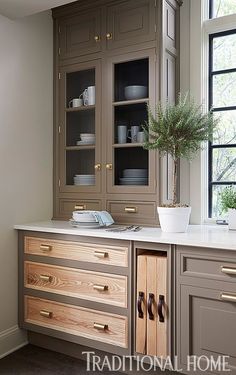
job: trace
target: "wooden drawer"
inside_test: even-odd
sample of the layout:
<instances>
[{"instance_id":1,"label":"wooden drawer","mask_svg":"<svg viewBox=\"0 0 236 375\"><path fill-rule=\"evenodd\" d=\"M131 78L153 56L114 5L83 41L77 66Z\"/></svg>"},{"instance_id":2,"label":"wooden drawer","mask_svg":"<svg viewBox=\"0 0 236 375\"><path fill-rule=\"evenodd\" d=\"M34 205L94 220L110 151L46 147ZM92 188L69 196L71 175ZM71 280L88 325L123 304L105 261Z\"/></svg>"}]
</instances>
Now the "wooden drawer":
<instances>
[{"instance_id":1,"label":"wooden drawer","mask_svg":"<svg viewBox=\"0 0 236 375\"><path fill-rule=\"evenodd\" d=\"M78 269L63 267L48 265L25 261L25 287L73 297L88 299L92 301L115 305L121 307L127 307L127 276L117 276L98 272L86 271Z\"/></svg>"},{"instance_id":2,"label":"wooden drawer","mask_svg":"<svg viewBox=\"0 0 236 375\"><path fill-rule=\"evenodd\" d=\"M72 216L72 212L75 210L91 210L98 211L102 209L102 205L100 200L74 200L64 199L60 199L59 202L59 215L62 217L70 218Z\"/></svg>"},{"instance_id":3,"label":"wooden drawer","mask_svg":"<svg viewBox=\"0 0 236 375\"><path fill-rule=\"evenodd\" d=\"M184 276L204 279L203 278L236 283L236 253L230 252L223 250L222 251L213 249L212 250L199 248L195 248L189 249L186 247L177 246L178 255L178 259L180 266L179 270L180 276Z\"/></svg>"},{"instance_id":4,"label":"wooden drawer","mask_svg":"<svg viewBox=\"0 0 236 375\"><path fill-rule=\"evenodd\" d=\"M118 222L122 222L124 221L130 223L144 223L144 222L148 223L148 221L154 222L157 217L156 202L148 202L126 201L107 201L107 208L117 223Z\"/></svg>"},{"instance_id":5,"label":"wooden drawer","mask_svg":"<svg viewBox=\"0 0 236 375\"><path fill-rule=\"evenodd\" d=\"M75 260L83 262L87 262L124 267L128 267L128 246L103 245L92 243L83 243L68 241L64 241L40 238L35 237L31 237L25 236L24 250L26 254L30 254L65 259Z\"/></svg>"},{"instance_id":6,"label":"wooden drawer","mask_svg":"<svg viewBox=\"0 0 236 375\"><path fill-rule=\"evenodd\" d=\"M79 336L80 336L125 348L128 346L128 321L127 317L79 307L60 303L28 296L25 296L25 311L24 322L33 324Z\"/></svg>"}]
</instances>

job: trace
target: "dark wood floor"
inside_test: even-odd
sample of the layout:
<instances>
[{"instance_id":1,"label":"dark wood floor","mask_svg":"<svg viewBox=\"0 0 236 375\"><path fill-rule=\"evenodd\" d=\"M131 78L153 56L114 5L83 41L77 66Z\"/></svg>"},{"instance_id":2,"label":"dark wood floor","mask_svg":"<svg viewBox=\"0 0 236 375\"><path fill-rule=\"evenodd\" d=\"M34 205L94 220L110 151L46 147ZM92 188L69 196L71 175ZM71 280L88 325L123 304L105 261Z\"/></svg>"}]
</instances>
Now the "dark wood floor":
<instances>
[{"instance_id":1,"label":"dark wood floor","mask_svg":"<svg viewBox=\"0 0 236 375\"><path fill-rule=\"evenodd\" d=\"M28 345L0 360L0 375L53 375L51 374L59 375L95 375L102 374L98 371L95 372L91 371L87 371L86 366L87 365L85 361L80 360L58 353L31 345ZM144 373L149 375L154 374L156 375L161 374L171 375L176 373L168 371L161 371L157 370L154 372L152 371ZM118 372L103 370L102 373L108 375L124 375ZM143 372L132 371L129 373L133 375L137 374L142 375Z\"/></svg>"}]
</instances>

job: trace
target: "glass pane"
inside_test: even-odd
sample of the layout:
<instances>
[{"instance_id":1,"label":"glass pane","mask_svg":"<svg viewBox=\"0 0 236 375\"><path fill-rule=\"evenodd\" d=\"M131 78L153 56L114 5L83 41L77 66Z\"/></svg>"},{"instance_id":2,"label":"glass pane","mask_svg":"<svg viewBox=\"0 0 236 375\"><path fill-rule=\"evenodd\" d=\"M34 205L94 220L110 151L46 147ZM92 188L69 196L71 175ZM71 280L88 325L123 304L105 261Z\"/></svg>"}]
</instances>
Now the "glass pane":
<instances>
[{"instance_id":1,"label":"glass pane","mask_svg":"<svg viewBox=\"0 0 236 375\"><path fill-rule=\"evenodd\" d=\"M223 219L227 217L227 214L223 214L221 211L221 194L222 190L226 188L226 186L230 186L228 185L213 185L212 188L212 217L215 218L219 218Z\"/></svg>"},{"instance_id":2,"label":"glass pane","mask_svg":"<svg viewBox=\"0 0 236 375\"><path fill-rule=\"evenodd\" d=\"M228 181L236 181L236 146L235 148L231 147L233 148L225 148L213 149L213 150L212 180L215 182L220 181L230 182Z\"/></svg>"},{"instance_id":3,"label":"glass pane","mask_svg":"<svg viewBox=\"0 0 236 375\"><path fill-rule=\"evenodd\" d=\"M67 112L66 117L66 146L79 146L95 144L95 108L91 109L73 112ZM87 139L86 137L87 134Z\"/></svg>"},{"instance_id":4,"label":"glass pane","mask_svg":"<svg viewBox=\"0 0 236 375\"><path fill-rule=\"evenodd\" d=\"M79 105L78 100L73 102L72 103L73 99L82 99L82 105L95 105L95 69L88 69L90 70L75 71L77 72L67 73L66 90L66 107L78 107ZM88 94L85 93L85 89L91 88ZM89 99L87 98L89 94Z\"/></svg>"},{"instance_id":5,"label":"glass pane","mask_svg":"<svg viewBox=\"0 0 236 375\"><path fill-rule=\"evenodd\" d=\"M114 98L115 102L119 101L128 100L132 100L144 98L148 97L149 61L146 57L146 59L136 60L120 63L115 65L115 69L114 74L115 74L114 93Z\"/></svg>"},{"instance_id":6,"label":"glass pane","mask_svg":"<svg viewBox=\"0 0 236 375\"><path fill-rule=\"evenodd\" d=\"M115 185L134 185L138 186L143 185L148 185L148 151L143 149L142 147L126 147L121 148L115 148Z\"/></svg>"},{"instance_id":7,"label":"glass pane","mask_svg":"<svg viewBox=\"0 0 236 375\"><path fill-rule=\"evenodd\" d=\"M233 34L224 36L220 37L217 37L213 39L213 70L221 70L225 69L236 68L236 34Z\"/></svg>"},{"instance_id":8,"label":"glass pane","mask_svg":"<svg viewBox=\"0 0 236 375\"><path fill-rule=\"evenodd\" d=\"M214 117L219 117L220 121L216 129L215 130L213 140L213 144L236 144L236 110L233 111L217 112L214 113Z\"/></svg>"},{"instance_id":9,"label":"glass pane","mask_svg":"<svg viewBox=\"0 0 236 375\"><path fill-rule=\"evenodd\" d=\"M216 107L222 107L235 106L236 104L236 72L233 73L221 74L220 74L213 77L213 106Z\"/></svg>"},{"instance_id":10,"label":"glass pane","mask_svg":"<svg viewBox=\"0 0 236 375\"><path fill-rule=\"evenodd\" d=\"M69 185L84 186L95 185L95 175L94 171L95 161L95 149L86 149L82 150L66 150L66 184Z\"/></svg>"},{"instance_id":11,"label":"glass pane","mask_svg":"<svg viewBox=\"0 0 236 375\"><path fill-rule=\"evenodd\" d=\"M213 13L212 17L215 18L236 13L236 1L234 0L210 0L212 1L213 9Z\"/></svg>"}]
</instances>

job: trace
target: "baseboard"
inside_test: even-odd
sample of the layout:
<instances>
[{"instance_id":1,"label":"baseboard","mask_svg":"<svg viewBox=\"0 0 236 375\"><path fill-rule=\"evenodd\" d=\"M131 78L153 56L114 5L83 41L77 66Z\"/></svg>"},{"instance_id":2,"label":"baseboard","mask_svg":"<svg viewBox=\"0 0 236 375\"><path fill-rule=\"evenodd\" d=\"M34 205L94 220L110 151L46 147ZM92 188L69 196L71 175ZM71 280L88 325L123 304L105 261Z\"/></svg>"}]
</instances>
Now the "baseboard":
<instances>
[{"instance_id":1,"label":"baseboard","mask_svg":"<svg viewBox=\"0 0 236 375\"><path fill-rule=\"evenodd\" d=\"M0 332L0 359L15 351L24 346L28 344L27 334L26 332L22 330L16 325L4 331Z\"/></svg>"}]
</instances>

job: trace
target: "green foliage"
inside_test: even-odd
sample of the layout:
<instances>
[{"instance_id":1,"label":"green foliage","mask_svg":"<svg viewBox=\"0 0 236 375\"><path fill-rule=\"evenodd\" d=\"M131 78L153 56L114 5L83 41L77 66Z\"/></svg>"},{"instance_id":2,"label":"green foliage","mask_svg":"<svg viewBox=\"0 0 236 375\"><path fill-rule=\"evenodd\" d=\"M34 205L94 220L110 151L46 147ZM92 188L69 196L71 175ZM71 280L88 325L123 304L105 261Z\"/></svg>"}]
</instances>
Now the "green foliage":
<instances>
[{"instance_id":1,"label":"green foliage","mask_svg":"<svg viewBox=\"0 0 236 375\"><path fill-rule=\"evenodd\" d=\"M232 186L225 188L220 195L221 201L221 206L222 212L227 212L229 208L234 209L236 209L236 189Z\"/></svg>"},{"instance_id":2,"label":"green foliage","mask_svg":"<svg viewBox=\"0 0 236 375\"><path fill-rule=\"evenodd\" d=\"M194 155L201 147L201 143L212 139L214 127L215 127L218 120L214 119L211 112L203 113L202 106L196 105L193 99L186 95L183 98L180 94L176 105L167 103L164 105L160 103L155 107L155 114L153 114L149 106L147 107L148 113L148 121L145 125L144 128L149 140L144 144L144 148L149 149L158 149L162 153L167 153L171 155L174 160L181 158L191 159Z\"/></svg>"}]
</instances>

